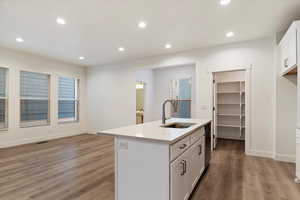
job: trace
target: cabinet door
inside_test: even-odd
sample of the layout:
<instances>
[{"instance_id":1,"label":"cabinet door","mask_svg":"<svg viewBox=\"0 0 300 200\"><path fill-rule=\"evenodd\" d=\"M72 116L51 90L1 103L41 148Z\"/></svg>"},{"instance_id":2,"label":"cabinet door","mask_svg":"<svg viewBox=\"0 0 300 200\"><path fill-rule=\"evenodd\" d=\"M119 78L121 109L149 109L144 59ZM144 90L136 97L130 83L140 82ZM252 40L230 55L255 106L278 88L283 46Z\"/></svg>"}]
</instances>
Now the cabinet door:
<instances>
[{"instance_id":1,"label":"cabinet door","mask_svg":"<svg viewBox=\"0 0 300 200\"><path fill-rule=\"evenodd\" d=\"M204 158L205 151L204 153L205 147L205 143L203 142L205 138L204 135L200 140L193 145L188 153L189 155L188 161L188 166L187 170L189 175L189 185L191 192L197 183L204 169Z\"/></svg>"},{"instance_id":2,"label":"cabinet door","mask_svg":"<svg viewBox=\"0 0 300 200\"><path fill-rule=\"evenodd\" d=\"M280 50L280 62L282 71L284 71L288 68L289 64L288 66L289 60L289 47L288 45L289 41L286 35L283 39L279 48Z\"/></svg>"},{"instance_id":3,"label":"cabinet door","mask_svg":"<svg viewBox=\"0 0 300 200\"><path fill-rule=\"evenodd\" d=\"M171 167L171 200L187 200L189 196L188 178L187 169L187 160L186 153L185 153L182 155L173 162L172 163L170 169Z\"/></svg>"},{"instance_id":4,"label":"cabinet door","mask_svg":"<svg viewBox=\"0 0 300 200\"><path fill-rule=\"evenodd\" d=\"M288 67L292 67L296 65L297 65L297 31L293 26L288 36Z\"/></svg>"},{"instance_id":5,"label":"cabinet door","mask_svg":"<svg viewBox=\"0 0 300 200\"><path fill-rule=\"evenodd\" d=\"M297 42L298 38L297 33L297 28L295 24L293 24L286 33L283 38L281 42L279 47L281 68L283 73L287 71L293 67L297 65L297 60L298 62L297 55Z\"/></svg>"}]
</instances>

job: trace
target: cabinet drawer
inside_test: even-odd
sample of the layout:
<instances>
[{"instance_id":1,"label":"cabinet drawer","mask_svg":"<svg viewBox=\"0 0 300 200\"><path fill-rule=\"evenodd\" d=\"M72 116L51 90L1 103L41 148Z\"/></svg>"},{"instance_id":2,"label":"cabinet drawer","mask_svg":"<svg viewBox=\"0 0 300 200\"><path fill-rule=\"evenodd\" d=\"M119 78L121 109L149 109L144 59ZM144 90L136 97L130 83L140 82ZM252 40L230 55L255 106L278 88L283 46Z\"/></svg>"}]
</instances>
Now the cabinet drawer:
<instances>
[{"instance_id":1,"label":"cabinet drawer","mask_svg":"<svg viewBox=\"0 0 300 200\"><path fill-rule=\"evenodd\" d=\"M170 158L171 162L173 160L183 152L187 149L188 149L191 143L190 142L190 136L188 136L186 137L181 140L170 146Z\"/></svg>"},{"instance_id":2,"label":"cabinet drawer","mask_svg":"<svg viewBox=\"0 0 300 200\"><path fill-rule=\"evenodd\" d=\"M199 129L198 129L192 133L190 137L191 137L191 144L193 144L201 138L205 133L205 131L203 127Z\"/></svg>"}]
</instances>

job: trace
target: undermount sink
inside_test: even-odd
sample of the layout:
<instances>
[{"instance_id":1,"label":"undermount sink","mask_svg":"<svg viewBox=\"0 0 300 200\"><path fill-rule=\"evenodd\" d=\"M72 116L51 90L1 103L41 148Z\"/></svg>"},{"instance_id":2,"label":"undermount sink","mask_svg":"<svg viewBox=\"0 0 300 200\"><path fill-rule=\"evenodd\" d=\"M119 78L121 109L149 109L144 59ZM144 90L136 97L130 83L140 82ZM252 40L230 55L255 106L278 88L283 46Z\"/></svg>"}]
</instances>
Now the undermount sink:
<instances>
[{"instance_id":1,"label":"undermount sink","mask_svg":"<svg viewBox=\"0 0 300 200\"><path fill-rule=\"evenodd\" d=\"M173 122L175 123L164 124L166 125L161 125L161 127L166 128L177 128L181 129L188 128L191 126L195 125L195 123L187 123Z\"/></svg>"}]
</instances>

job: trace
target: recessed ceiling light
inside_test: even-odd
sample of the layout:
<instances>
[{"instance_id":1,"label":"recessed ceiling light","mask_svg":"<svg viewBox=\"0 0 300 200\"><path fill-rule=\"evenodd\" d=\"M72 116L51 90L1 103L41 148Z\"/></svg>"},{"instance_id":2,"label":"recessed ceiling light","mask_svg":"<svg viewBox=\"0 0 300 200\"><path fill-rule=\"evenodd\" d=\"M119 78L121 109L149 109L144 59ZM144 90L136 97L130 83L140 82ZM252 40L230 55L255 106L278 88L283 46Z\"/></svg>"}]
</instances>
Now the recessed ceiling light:
<instances>
[{"instance_id":1,"label":"recessed ceiling light","mask_svg":"<svg viewBox=\"0 0 300 200\"><path fill-rule=\"evenodd\" d=\"M138 23L138 27L142 29L146 28L147 27L147 23L145 21L141 21Z\"/></svg>"},{"instance_id":2,"label":"recessed ceiling light","mask_svg":"<svg viewBox=\"0 0 300 200\"><path fill-rule=\"evenodd\" d=\"M227 32L226 34L227 35L225 36L229 38L234 36L235 35L234 32Z\"/></svg>"},{"instance_id":3,"label":"recessed ceiling light","mask_svg":"<svg viewBox=\"0 0 300 200\"><path fill-rule=\"evenodd\" d=\"M137 83L139 84L136 84L136 89L143 89L144 87L145 86L141 83Z\"/></svg>"},{"instance_id":4,"label":"recessed ceiling light","mask_svg":"<svg viewBox=\"0 0 300 200\"><path fill-rule=\"evenodd\" d=\"M82 56L81 57L80 55L79 60L84 60L86 58Z\"/></svg>"},{"instance_id":5,"label":"recessed ceiling light","mask_svg":"<svg viewBox=\"0 0 300 200\"><path fill-rule=\"evenodd\" d=\"M125 48L124 47L120 47L117 49L121 52L124 52L125 50Z\"/></svg>"},{"instance_id":6,"label":"recessed ceiling light","mask_svg":"<svg viewBox=\"0 0 300 200\"><path fill-rule=\"evenodd\" d=\"M24 39L20 37L19 37L15 39L17 40L15 41L20 42L24 42Z\"/></svg>"},{"instance_id":7,"label":"recessed ceiling light","mask_svg":"<svg viewBox=\"0 0 300 200\"><path fill-rule=\"evenodd\" d=\"M65 19L58 17L56 20L57 24L63 25L67 24L66 23Z\"/></svg>"},{"instance_id":8,"label":"recessed ceiling light","mask_svg":"<svg viewBox=\"0 0 300 200\"><path fill-rule=\"evenodd\" d=\"M168 49L172 48L172 45L171 44L167 44L166 43L165 48Z\"/></svg>"},{"instance_id":9,"label":"recessed ceiling light","mask_svg":"<svg viewBox=\"0 0 300 200\"><path fill-rule=\"evenodd\" d=\"M223 6L225 6L231 3L231 0L220 0L220 4Z\"/></svg>"}]
</instances>

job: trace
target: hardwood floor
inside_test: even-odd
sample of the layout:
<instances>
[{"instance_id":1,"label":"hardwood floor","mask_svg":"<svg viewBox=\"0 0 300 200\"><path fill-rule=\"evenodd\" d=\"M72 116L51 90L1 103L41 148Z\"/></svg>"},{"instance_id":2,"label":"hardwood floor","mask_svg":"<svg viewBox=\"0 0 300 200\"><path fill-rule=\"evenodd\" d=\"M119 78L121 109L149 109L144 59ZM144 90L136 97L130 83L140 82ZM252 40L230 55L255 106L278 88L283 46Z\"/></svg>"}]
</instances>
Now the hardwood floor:
<instances>
[{"instance_id":1,"label":"hardwood floor","mask_svg":"<svg viewBox=\"0 0 300 200\"><path fill-rule=\"evenodd\" d=\"M50 141L48 143L24 145L22 146L4 149L0 149L0 200L114 200L114 169L113 138L104 136L82 135ZM300 185L293 184L294 173L295 169L293 164L282 163L268 159L245 156L243 152L243 143L240 142L220 140L218 149L214 152L209 170L202 179L190 200L281 200L285 199L292 200L300 200Z\"/></svg>"},{"instance_id":2,"label":"hardwood floor","mask_svg":"<svg viewBox=\"0 0 300 200\"><path fill-rule=\"evenodd\" d=\"M278 162L271 159L248 156L245 156L244 151L244 142L225 140L218 140L218 147L216 151L214 151L209 169L194 192L193 196L191 200L300 200L300 185L298 185L293 182L295 174L295 165L293 164Z\"/></svg>"},{"instance_id":3,"label":"hardwood floor","mask_svg":"<svg viewBox=\"0 0 300 200\"><path fill-rule=\"evenodd\" d=\"M50 141L48 143L27 145L1 150L0 151L0 199L3 200L93 200L114 200L114 168L113 139L110 137L101 137L93 135L83 135Z\"/></svg>"}]
</instances>

